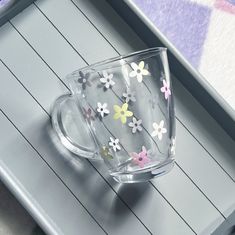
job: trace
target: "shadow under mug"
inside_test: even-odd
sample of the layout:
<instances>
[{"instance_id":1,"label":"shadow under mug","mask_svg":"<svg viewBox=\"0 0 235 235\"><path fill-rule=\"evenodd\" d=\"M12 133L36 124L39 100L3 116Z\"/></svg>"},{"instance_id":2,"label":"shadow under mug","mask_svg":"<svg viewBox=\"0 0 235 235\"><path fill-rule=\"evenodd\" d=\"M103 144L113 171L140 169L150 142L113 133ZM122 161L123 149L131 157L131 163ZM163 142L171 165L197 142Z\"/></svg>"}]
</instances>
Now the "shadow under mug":
<instances>
[{"instance_id":1,"label":"shadow under mug","mask_svg":"<svg viewBox=\"0 0 235 235\"><path fill-rule=\"evenodd\" d=\"M66 77L72 94L63 95L56 100L52 112L52 125L62 144L72 152L81 157L93 159L103 160L108 168L110 174L116 181L124 183L142 182L167 173L174 166L175 146L175 121L173 97L166 48L151 48L146 50L133 53L125 56L121 56L98 63L73 72Z\"/></svg>"}]
</instances>

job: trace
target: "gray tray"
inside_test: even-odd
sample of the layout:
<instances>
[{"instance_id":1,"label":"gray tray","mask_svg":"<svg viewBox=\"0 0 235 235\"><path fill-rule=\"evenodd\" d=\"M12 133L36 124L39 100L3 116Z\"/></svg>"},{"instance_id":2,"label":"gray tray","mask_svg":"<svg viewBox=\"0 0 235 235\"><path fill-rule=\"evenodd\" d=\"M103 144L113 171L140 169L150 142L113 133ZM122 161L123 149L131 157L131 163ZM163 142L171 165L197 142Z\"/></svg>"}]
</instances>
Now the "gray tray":
<instances>
[{"instance_id":1,"label":"gray tray","mask_svg":"<svg viewBox=\"0 0 235 235\"><path fill-rule=\"evenodd\" d=\"M50 107L58 96L67 92L65 76L73 70L95 62L122 54L128 53L148 47L124 21L105 0L38 0L0 28L0 72L1 76L0 101L0 178L48 234L71 235L127 234L134 235L156 234L163 235L208 235L227 219L235 208L235 161L234 156L235 148L234 141L182 85L172 73L176 108L177 145L176 152L176 164L170 173L165 176L144 184L122 185L115 183L109 176L103 166L99 163L79 160L66 150L56 148L50 137Z\"/></svg>"},{"instance_id":2,"label":"gray tray","mask_svg":"<svg viewBox=\"0 0 235 235\"><path fill-rule=\"evenodd\" d=\"M173 74L175 74L177 78L190 92L205 108L213 117L230 135L235 140L235 112L228 104L206 81L184 58L180 53L149 20L138 8L132 0L123 0L119 1L113 0L107 0L114 8L118 13L135 31L138 35L144 42L151 47L158 46L166 46L169 50L168 54L169 56L170 68Z\"/></svg>"}]
</instances>

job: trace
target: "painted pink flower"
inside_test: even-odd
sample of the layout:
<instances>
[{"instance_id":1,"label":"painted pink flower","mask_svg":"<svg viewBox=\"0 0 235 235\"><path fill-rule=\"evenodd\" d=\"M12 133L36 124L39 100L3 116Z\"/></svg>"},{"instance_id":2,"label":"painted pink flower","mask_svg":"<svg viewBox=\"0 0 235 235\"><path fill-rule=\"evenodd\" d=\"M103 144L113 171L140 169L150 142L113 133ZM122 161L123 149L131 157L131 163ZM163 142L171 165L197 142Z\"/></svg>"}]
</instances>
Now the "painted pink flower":
<instances>
[{"instance_id":1,"label":"painted pink flower","mask_svg":"<svg viewBox=\"0 0 235 235\"><path fill-rule=\"evenodd\" d=\"M140 153L136 153L134 152L129 154L132 156L133 160L134 163L138 165L142 168L144 167L144 165L150 162L150 160L148 156L148 153L145 147L143 146L142 147L142 151Z\"/></svg>"},{"instance_id":2,"label":"painted pink flower","mask_svg":"<svg viewBox=\"0 0 235 235\"><path fill-rule=\"evenodd\" d=\"M164 78L163 81L163 87L161 87L160 91L161 89L161 92L165 94L165 99L167 100L171 94L171 91L168 84Z\"/></svg>"}]
</instances>

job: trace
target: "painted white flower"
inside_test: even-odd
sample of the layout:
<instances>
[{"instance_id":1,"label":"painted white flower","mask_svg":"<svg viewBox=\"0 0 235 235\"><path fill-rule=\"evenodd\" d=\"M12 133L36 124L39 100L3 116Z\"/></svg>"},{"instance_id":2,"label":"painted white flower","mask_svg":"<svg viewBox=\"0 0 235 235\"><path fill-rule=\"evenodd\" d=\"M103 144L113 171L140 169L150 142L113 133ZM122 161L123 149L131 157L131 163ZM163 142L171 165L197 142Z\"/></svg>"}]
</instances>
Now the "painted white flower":
<instances>
[{"instance_id":1,"label":"painted white flower","mask_svg":"<svg viewBox=\"0 0 235 235\"><path fill-rule=\"evenodd\" d=\"M148 70L144 68L145 66L144 61L141 61L137 66L137 64L133 62L132 61L131 66L133 70L133 71L130 72L129 76L132 77L137 77L138 82L142 82L143 78L143 76L145 76L149 74Z\"/></svg>"},{"instance_id":2,"label":"painted white flower","mask_svg":"<svg viewBox=\"0 0 235 235\"><path fill-rule=\"evenodd\" d=\"M107 89L115 85L115 82L111 79L113 78L113 74L112 73L110 74L106 73L108 72L106 71L101 72L103 73L103 77L101 79L100 77L100 82L105 85L103 86Z\"/></svg>"},{"instance_id":3,"label":"painted white flower","mask_svg":"<svg viewBox=\"0 0 235 235\"><path fill-rule=\"evenodd\" d=\"M124 94L123 92L123 97L125 98L125 102L127 103L131 101L131 102L135 102L136 100L135 96L135 92L133 92L129 89L128 88Z\"/></svg>"},{"instance_id":4,"label":"painted white flower","mask_svg":"<svg viewBox=\"0 0 235 235\"><path fill-rule=\"evenodd\" d=\"M175 155L176 141L175 137L174 139L173 137L172 140L170 147L170 150L171 154Z\"/></svg>"},{"instance_id":5,"label":"painted white flower","mask_svg":"<svg viewBox=\"0 0 235 235\"><path fill-rule=\"evenodd\" d=\"M142 131L142 125L141 127L142 121L141 119L138 120L134 117L133 116L132 122L131 122L127 125L132 128L132 133L136 133L136 131Z\"/></svg>"},{"instance_id":6,"label":"painted white flower","mask_svg":"<svg viewBox=\"0 0 235 235\"><path fill-rule=\"evenodd\" d=\"M111 137L110 136L109 146L111 146L116 153L117 150L121 150L121 148L119 144L119 139L115 139Z\"/></svg>"},{"instance_id":7,"label":"painted white flower","mask_svg":"<svg viewBox=\"0 0 235 235\"><path fill-rule=\"evenodd\" d=\"M107 108L107 103L100 104L102 103L98 102L97 105L98 109L97 107L97 112L99 113L101 117L103 117L108 114L110 113L108 109Z\"/></svg>"},{"instance_id":8,"label":"painted white flower","mask_svg":"<svg viewBox=\"0 0 235 235\"><path fill-rule=\"evenodd\" d=\"M158 125L155 121L153 124L154 131L151 133L152 138L153 137L157 136L159 140L161 140L163 135L163 134L167 132L167 130L168 129L164 128L164 122L162 119Z\"/></svg>"}]
</instances>

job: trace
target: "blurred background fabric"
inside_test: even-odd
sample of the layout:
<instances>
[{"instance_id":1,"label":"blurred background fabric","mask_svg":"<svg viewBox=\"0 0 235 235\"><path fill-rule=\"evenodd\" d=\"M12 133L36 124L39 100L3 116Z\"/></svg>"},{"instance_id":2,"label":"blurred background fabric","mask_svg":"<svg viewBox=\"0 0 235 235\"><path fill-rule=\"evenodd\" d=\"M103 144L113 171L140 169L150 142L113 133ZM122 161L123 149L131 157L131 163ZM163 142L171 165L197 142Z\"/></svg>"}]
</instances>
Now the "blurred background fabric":
<instances>
[{"instance_id":1,"label":"blurred background fabric","mask_svg":"<svg viewBox=\"0 0 235 235\"><path fill-rule=\"evenodd\" d=\"M132 0L137 6L184 56L205 78L226 101L235 109L235 0Z\"/></svg>"}]
</instances>

